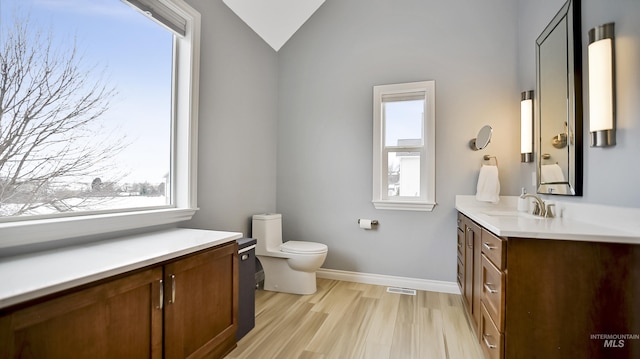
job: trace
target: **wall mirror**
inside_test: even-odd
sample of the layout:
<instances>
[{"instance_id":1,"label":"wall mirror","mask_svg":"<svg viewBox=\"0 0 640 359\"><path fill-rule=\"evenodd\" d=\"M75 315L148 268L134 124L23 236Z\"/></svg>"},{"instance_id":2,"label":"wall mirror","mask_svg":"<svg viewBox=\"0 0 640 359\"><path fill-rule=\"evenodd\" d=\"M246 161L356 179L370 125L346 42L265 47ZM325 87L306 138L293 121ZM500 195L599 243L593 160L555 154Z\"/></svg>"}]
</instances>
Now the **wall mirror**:
<instances>
[{"instance_id":1,"label":"wall mirror","mask_svg":"<svg viewBox=\"0 0 640 359\"><path fill-rule=\"evenodd\" d=\"M484 125L479 131L476 137L470 140L469 143L470 148L475 151L483 149L488 146L491 140L492 134L492 127L488 125Z\"/></svg>"},{"instance_id":2,"label":"wall mirror","mask_svg":"<svg viewBox=\"0 0 640 359\"><path fill-rule=\"evenodd\" d=\"M537 158L537 192L543 194L582 196L582 89L581 64L582 60L581 37L581 12L580 0L568 0L536 40L537 87L536 96L536 136Z\"/></svg>"}]
</instances>

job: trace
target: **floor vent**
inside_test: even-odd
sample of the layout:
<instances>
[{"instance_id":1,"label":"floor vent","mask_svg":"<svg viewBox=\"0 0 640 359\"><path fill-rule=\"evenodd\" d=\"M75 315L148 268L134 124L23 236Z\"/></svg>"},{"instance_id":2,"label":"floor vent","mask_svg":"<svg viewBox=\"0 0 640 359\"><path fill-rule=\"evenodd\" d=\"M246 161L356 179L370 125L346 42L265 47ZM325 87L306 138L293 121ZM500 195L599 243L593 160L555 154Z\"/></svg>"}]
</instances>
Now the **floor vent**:
<instances>
[{"instance_id":1,"label":"floor vent","mask_svg":"<svg viewBox=\"0 0 640 359\"><path fill-rule=\"evenodd\" d=\"M395 287L388 287L387 290L388 293L393 293L407 295L411 295L415 296L416 294L416 290L412 289L401 288Z\"/></svg>"}]
</instances>

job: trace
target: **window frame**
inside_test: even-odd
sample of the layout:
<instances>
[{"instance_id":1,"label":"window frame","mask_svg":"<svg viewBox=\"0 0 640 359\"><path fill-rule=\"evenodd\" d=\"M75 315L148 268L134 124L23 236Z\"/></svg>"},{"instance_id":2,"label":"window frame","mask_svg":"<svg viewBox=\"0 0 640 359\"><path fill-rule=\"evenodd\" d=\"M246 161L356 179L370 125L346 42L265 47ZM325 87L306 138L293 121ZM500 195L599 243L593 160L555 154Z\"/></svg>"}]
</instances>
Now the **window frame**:
<instances>
[{"instance_id":1,"label":"window frame","mask_svg":"<svg viewBox=\"0 0 640 359\"><path fill-rule=\"evenodd\" d=\"M101 235L149 227L172 224L191 219L197 209L197 144L199 92L201 14L183 0L158 0L172 12L186 21L185 36L174 36L173 102L172 137L172 155L170 180L171 184L171 207L165 208L130 210L132 209L115 212L80 215L76 213L70 216L28 219L22 218L0 223L0 249L56 241L73 238Z\"/></svg>"},{"instance_id":2,"label":"window frame","mask_svg":"<svg viewBox=\"0 0 640 359\"><path fill-rule=\"evenodd\" d=\"M376 209L422 211L432 211L436 204L435 195L435 80L417 82L374 86L373 97L373 193L372 203ZM385 146L385 123L383 107L385 102L383 97L408 98L415 98L417 93L424 93L424 115L422 131L423 142L421 146ZM388 197L388 152L408 152L420 152L420 197Z\"/></svg>"}]
</instances>

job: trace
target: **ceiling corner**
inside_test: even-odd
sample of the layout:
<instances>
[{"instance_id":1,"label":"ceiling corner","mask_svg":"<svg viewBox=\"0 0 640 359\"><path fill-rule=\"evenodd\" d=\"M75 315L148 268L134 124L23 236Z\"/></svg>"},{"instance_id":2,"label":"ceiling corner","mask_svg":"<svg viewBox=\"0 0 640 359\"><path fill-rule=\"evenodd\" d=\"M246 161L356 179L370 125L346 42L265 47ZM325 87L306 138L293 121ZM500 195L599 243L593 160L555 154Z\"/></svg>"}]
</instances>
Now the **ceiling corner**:
<instances>
[{"instance_id":1,"label":"ceiling corner","mask_svg":"<svg viewBox=\"0 0 640 359\"><path fill-rule=\"evenodd\" d=\"M252 0L222 0L226 5L277 52L315 12L326 0L264 0L260 1Z\"/></svg>"}]
</instances>

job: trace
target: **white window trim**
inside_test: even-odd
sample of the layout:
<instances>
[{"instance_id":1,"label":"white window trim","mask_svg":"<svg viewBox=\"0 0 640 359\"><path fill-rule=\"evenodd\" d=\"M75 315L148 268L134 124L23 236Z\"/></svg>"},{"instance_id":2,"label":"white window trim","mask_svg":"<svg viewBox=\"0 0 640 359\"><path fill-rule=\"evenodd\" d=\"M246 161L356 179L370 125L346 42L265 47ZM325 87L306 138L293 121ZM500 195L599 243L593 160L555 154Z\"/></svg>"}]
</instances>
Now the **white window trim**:
<instances>
[{"instance_id":1,"label":"white window trim","mask_svg":"<svg viewBox=\"0 0 640 359\"><path fill-rule=\"evenodd\" d=\"M174 58L177 62L174 81L175 85L181 91L173 91L177 95L174 100L176 121L174 121L173 137L172 198L174 207L170 208L140 210L29 220L21 220L0 223L0 249L80 237L112 233L148 227L171 224L191 219L197 208L197 144L199 93L200 51L201 15L183 0L159 0L186 20L186 36L176 38L174 50Z\"/></svg>"},{"instance_id":2,"label":"white window trim","mask_svg":"<svg viewBox=\"0 0 640 359\"><path fill-rule=\"evenodd\" d=\"M419 82L374 86L373 105L373 126L374 130L373 145L373 195L372 203L376 209L420 211L432 211L436 204L435 197L435 81L423 81ZM407 94L418 92L425 92L425 104L423 134L424 143L420 150L421 154L421 198L401 197L389 199L387 195L388 190L385 179L388 175L388 171L384 141L384 122L382 110L383 96Z\"/></svg>"}]
</instances>

